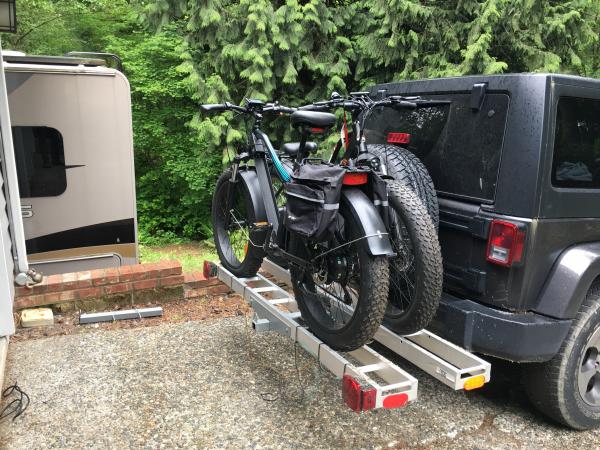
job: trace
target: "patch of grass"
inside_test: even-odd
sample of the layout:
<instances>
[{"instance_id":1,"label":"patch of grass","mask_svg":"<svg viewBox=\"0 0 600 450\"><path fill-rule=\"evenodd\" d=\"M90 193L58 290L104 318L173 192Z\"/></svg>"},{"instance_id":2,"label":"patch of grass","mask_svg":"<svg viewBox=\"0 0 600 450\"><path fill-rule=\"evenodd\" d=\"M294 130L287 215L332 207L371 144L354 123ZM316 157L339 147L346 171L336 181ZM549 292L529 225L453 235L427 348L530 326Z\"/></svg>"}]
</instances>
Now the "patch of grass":
<instances>
[{"instance_id":1,"label":"patch of grass","mask_svg":"<svg viewBox=\"0 0 600 450\"><path fill-rule=\"evenodd\" d=\"M218 257L214 248L204 243L198 242L190 242L182 244L173 244L162 246L153 246L139 245L140 255L140 262L145 263L157 262L165 259L176 260L181 263L183 272L194 272L203 270L203 262L206 260L217 261Z\"/></svg>"}]
</instances>

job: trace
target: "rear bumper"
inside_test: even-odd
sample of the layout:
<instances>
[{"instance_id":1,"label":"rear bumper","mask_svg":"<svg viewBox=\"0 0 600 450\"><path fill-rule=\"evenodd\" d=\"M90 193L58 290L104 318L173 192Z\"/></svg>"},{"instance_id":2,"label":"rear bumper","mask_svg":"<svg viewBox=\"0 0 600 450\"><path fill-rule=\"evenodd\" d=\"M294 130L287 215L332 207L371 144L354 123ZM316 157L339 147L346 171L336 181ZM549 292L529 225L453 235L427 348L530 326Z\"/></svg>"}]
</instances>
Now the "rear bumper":
<instances>
[{"instance_id":1,"label":"rear bumper","mask_svg":"<svg viewBox=\"0 0 600 450\"><path fill-rule=\"evenodd\" d=\"M558 352L571 324L571 320L557 320L533 313L512 313L495 309L469 300L459 299L444 293L435 319L428 328L452 342L469 350L493 356L512 361L525 362L536 362L549 360Z\"/></svg>"}]
</instances>

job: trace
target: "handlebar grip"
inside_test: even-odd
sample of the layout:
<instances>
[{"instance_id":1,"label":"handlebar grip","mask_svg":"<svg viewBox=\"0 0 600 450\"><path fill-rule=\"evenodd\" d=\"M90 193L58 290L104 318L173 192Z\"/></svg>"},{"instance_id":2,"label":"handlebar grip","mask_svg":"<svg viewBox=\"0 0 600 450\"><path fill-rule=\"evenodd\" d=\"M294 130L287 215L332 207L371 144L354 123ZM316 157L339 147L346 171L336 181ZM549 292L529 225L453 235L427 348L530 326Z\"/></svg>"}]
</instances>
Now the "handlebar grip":
<instances>
[{"instance_id":1,"label":"handlebar grip","mask_svg":"<svg viewBox=\"0 0 600 450\"><path fill-rule=\"evenodd\" d=\"M355 102L351 101L344 101L343 104L344 109L350 110L355 109L360 109L361 107L360 105Z\"/></svg>"},{"instance_id":2,"label":"handlebar grip","mask_svg":"<svg viewBox=\"0 0 600 450\"><path fill-rule=\"evenodd\" d=\"M200 104L200 108L203 112L218 111L224 111L227 109L227 105L223 104L202 104L201 106Z\"/></svg>"}]
</instances>

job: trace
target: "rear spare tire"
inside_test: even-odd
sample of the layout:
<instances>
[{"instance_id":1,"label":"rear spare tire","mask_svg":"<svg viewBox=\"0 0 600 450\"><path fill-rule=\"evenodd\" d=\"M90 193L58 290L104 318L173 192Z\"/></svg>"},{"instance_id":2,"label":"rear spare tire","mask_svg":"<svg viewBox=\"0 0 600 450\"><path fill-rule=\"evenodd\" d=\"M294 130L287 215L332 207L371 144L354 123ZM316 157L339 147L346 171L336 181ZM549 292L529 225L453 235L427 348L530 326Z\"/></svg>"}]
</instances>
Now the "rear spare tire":
<instances>
[{"instance_id":1,"label":"rear spare tire","mask_svg":"<svg viewBox=\"0 0 600 450\"><path fill-rule=\"evenodd\" d=\"M367 146L368 152L379 157L382 163L387 169L387 173L397 181L410 187L420 199L427 210L436 229L439 227L439 209L436 191L432 180L426 168L419 158L407 149L398 146L386 144L371 144Z\"/></svg>"}]
</instances>

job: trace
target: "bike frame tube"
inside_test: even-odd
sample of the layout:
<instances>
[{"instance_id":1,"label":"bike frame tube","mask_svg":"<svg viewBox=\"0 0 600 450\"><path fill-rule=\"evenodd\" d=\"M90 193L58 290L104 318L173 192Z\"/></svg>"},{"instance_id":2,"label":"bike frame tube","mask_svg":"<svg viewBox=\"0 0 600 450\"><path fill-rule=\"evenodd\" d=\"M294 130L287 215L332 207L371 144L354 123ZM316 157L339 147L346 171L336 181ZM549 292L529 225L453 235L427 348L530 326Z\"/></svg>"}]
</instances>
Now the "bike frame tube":
<instances>
[{"instance_id":1,"label":"bike frame tube","mask_svg":"<svg viewBox=\"0 0 600 450\"><path fill-rule=\"evenodd\" d=\"M267 218L272 227L273 238L275 238L279 229L279 215L271 178L269 172L266 158L267 152L272 159L280 177L284 183L288 182L291 178L281 163L267 135L259 129L255 129L252 134L254 142L255 156L255 167L261 191L264 193L263 198ZM281 166L282 172L280 172L277 163ZM287 181L282 175L282 173L287 176Z\"/></svg>"},{"instance_id":2,"label":"bike frame tube","mask_svg":"<svg viewBox=\"0 0 600 450\"><path fill-rule=\"evenodd\" d=\"M291 177L284 167L269 139L267 135L263 132L258 129L258 136L264 143L267 150L272 161L282 182L287 183L291 181Z\"/></svg>"}]
</instances>

